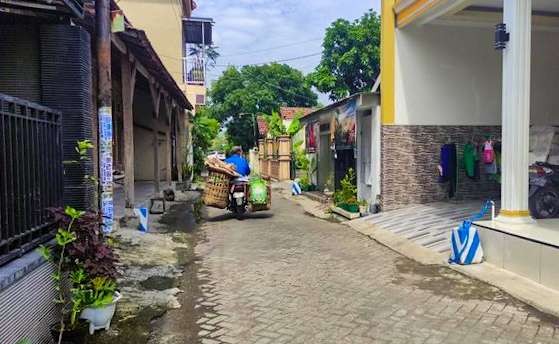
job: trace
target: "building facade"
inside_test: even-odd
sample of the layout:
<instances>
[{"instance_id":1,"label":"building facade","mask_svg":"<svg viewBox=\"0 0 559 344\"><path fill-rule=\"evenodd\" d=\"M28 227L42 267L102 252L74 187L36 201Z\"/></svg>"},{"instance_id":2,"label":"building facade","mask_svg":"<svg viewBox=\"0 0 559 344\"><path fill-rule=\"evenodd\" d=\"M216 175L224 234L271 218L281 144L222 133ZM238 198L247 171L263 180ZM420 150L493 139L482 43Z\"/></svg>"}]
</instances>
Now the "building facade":
<instances>
[{"instance_id":1,"label":"building facade","mask_svg":"<svg viewBox=\"0 0 559 344\"><path fill-rule=\"evenodd\" d=\"M487 197L500 201L501 208L495 221L480 223L487 261L554 289L558 284L558 270L546 262L557 259L559 238L553 228L559 228L559 223L554 219L536 221L531 216L529 205L531 190L529 183L529 166L534 162L548 159L535 156L534 135L529 133L538 127L554 128L559 124L556 76L559 70L555 61L559 6L556 1L506 0L502 1L482 0L466 1L382 0L381 98L382 138L382 194L384 203L397 198L407 204L439 200L435 170L439 164L439 151L444 144L454 143L461 161L464 147L471 142L493 142L498 156L498 177L489 179L470 179L459 169L456 194L481 201Z\"/></svg>"}]
</instances>

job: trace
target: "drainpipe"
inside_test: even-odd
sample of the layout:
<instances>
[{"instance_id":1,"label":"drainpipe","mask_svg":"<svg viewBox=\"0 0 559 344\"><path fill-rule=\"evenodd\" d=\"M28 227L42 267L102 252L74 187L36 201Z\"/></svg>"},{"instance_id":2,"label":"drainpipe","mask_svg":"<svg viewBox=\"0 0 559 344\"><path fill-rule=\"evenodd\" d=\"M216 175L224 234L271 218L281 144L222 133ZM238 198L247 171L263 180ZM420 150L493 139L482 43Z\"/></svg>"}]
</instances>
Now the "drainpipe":
<instances>
[{"instance_id":1,"label":"drainpipe","mask_svg":"<svg viewBox=\"0 0 559 344\"><path fill-rule=\"evenodd\" d=\"M104 232L108 233L112 231L113 223L113 173L112 138L113 134L112 123L112 92L111 69L111 42L110 19L110 0L95 0L96 26L96 36L98 72L98 112L99 134L99 146L100 208L103 216L104 226Z\"/></svg>"}]
</instances>

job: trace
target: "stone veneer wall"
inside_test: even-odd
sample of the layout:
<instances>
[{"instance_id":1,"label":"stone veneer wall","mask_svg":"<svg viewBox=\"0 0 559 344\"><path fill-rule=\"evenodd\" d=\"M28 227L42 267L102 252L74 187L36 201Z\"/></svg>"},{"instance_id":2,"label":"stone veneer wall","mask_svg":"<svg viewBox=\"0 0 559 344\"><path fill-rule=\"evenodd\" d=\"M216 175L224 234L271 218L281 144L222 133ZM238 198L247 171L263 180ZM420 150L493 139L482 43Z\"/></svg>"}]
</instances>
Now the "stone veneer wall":
<instances>
[{"instance_id":1,"label":"stone veneer wall","mask_svg":"<svg viewBox=\"0 0 559 344\"><path fill-rule=\"evenodd\" d=\"M465 175L462 160L463 149L465 144L472 141L482 142L488 135L496 139L501 139L501 126L432 126L410 125L391 125L382 127L381 132L382 166L381 170L382 206L383 210L390 210L397 209L410 204L417 204L448 200L449 183L442 184L438 182L438 167L440 159L440 150L442 145L448 143L456 143L458 158L458 181L457 192L453 200L499 198L500 190L500 184L487 178L482 169L481 179L476 182Z\"/></svg>"}]
</instances>

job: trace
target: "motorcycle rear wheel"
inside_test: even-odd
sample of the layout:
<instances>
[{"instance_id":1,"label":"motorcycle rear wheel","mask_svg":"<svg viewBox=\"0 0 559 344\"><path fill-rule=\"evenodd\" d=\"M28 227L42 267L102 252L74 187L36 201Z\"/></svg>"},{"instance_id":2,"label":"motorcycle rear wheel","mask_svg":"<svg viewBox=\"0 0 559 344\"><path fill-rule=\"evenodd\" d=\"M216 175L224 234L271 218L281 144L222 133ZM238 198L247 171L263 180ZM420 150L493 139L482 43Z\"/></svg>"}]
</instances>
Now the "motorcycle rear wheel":
<instances>
[{"instance_id":1,"label":"motorcycle rear wheel","mask_svg":"<svg viewBox=\"0 0 559 344\"><path fill-rule=\"evenodd\" d=\"M529 200L529 204L532 216L537 219L547 219L559 217L559 191L551 187L544 187L536 192Z\"/></svg>"}]
</instances>

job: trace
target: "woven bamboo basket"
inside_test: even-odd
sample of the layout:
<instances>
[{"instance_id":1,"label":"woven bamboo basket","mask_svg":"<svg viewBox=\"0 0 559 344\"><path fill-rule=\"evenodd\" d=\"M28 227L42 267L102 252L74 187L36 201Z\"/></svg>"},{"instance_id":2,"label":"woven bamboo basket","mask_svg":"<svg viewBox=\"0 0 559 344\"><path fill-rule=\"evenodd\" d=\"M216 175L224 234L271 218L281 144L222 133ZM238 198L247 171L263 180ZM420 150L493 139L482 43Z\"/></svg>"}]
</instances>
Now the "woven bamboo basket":
<instances>
[{"instance_id":1,"label":"woven bamboo basket","mask_svg":"<svg viewBox=\"0 0 559 344\"><path fill-rule=\"evenodd\" d=\"M227 207L228 202L230 182L231 176L225 173L215 170L209 170L209 174L204 192L203 199L203 203L208 206L224 209Z\"/></svg>"}]
</instances>

